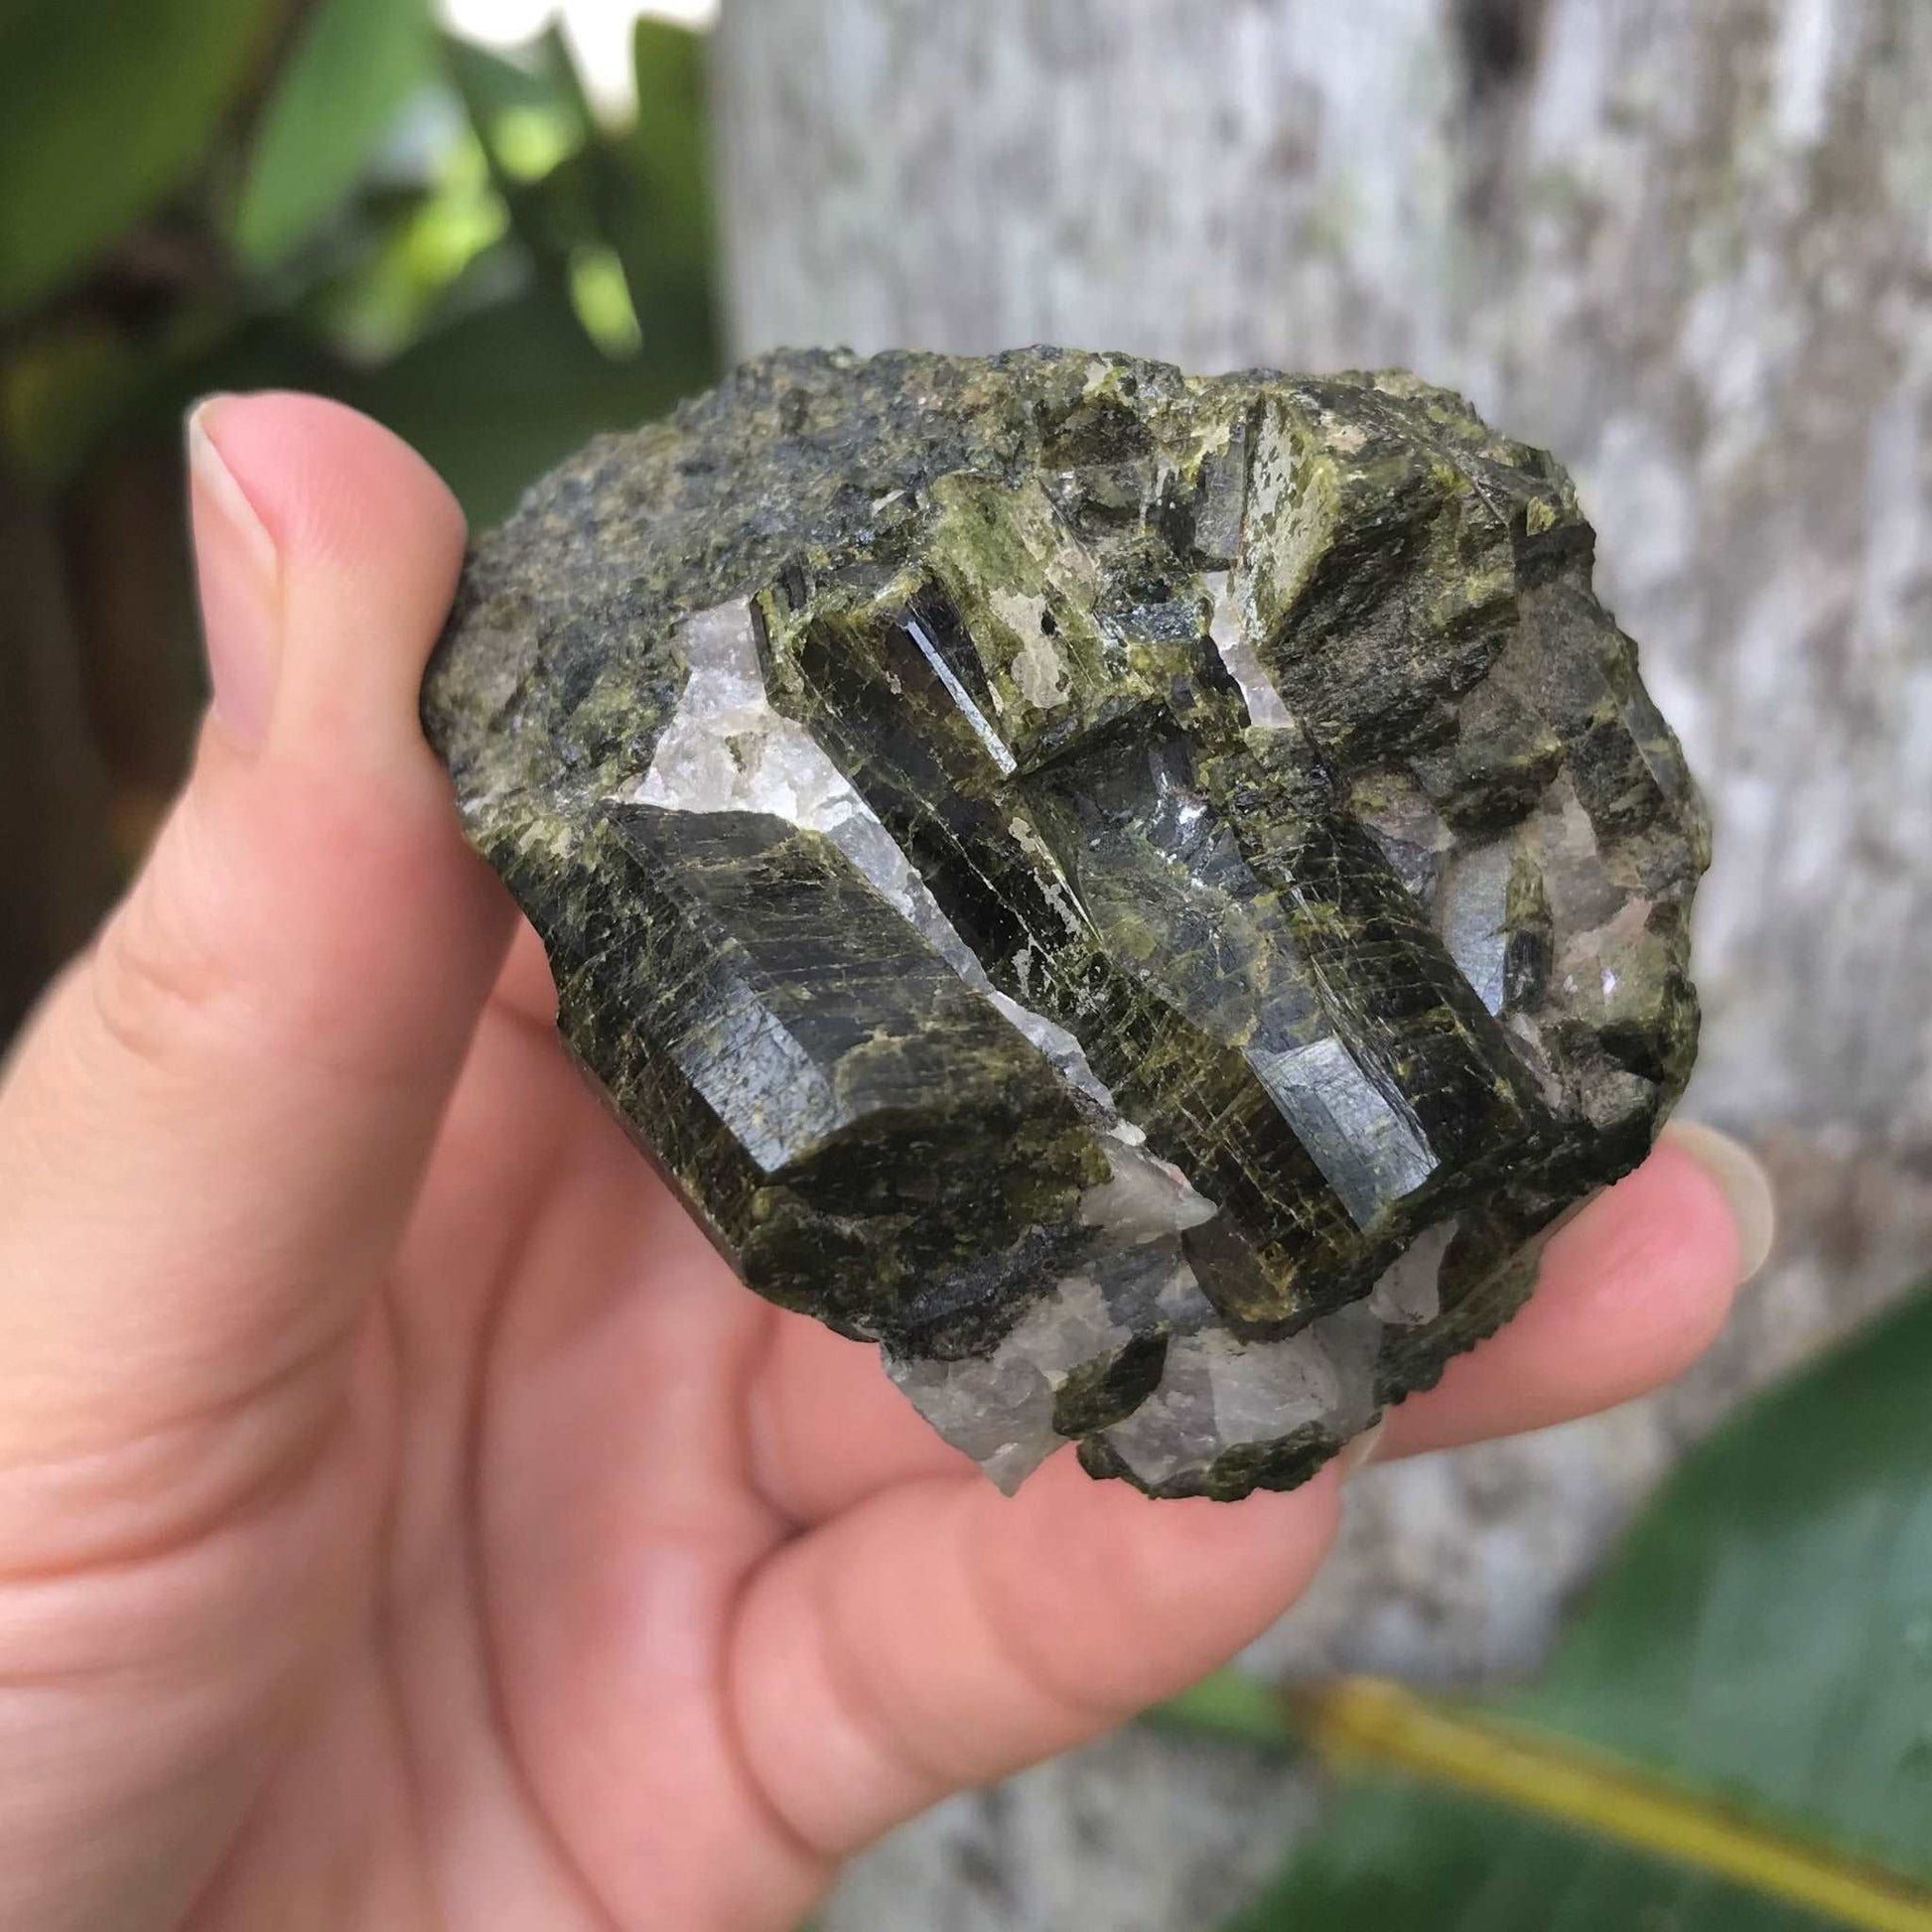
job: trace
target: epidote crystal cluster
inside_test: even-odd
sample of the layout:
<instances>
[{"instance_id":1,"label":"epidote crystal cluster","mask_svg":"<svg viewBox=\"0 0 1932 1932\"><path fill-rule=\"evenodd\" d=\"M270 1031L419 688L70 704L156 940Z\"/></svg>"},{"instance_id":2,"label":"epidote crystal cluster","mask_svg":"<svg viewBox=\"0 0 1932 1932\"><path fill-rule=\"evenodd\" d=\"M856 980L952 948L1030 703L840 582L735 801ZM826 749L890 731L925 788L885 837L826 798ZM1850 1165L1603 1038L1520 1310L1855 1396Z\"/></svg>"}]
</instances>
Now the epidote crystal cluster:
<instances>
[{"instance_id":1,"label":"epidote crystal cluster","mask_svg":"<svg viewBox=\"0 0 1932 1932\"><path fill-rule=\"evenodd\" d=\"M549 948L565 1037L748 1284L869 1341L914 1405L1009 1487L1070 1438L1088 1469L1169 1496L1291 1485L1508 1315L1529 1291L1537 1242L1564 1210L1637 1163L1688 1072L1697 1030L1686 926L1707 834L1676 744L1638 683L1634 648L1590 594L1591 533L1554 461L1491 433L1459 399L1401 374L1189 378L1159 362L1037 348L990 358L787 352L759 358L662 424L589 445L477 546L423 702L471 838L505 878Z\"/></svg>"}]
</instances>

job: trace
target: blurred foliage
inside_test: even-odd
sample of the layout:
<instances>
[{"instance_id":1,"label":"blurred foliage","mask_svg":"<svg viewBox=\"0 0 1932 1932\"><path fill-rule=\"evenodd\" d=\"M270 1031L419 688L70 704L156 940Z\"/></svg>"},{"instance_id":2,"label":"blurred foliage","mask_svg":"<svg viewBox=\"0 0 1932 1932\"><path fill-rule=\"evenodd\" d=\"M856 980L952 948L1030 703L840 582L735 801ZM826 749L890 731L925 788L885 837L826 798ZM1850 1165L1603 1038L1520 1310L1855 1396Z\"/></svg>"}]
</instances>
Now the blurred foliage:
<instances>
[{"instance_id":1,"label":"blurred foliage","mask_svg":"<svg viewBox=\"0 0 1932 1932\"><path fill-rule=\"evenodd\" d=\"M630 427L715 378L719 357L702 36L649 19L634 29L635 116L617 126L594 113L566 43L556 30L507 56L441 35L423 0L0 0L0 570L34 589L0 614L0 785L12 830L0 849L0 1040L45 973L81 938L179 775L201 700L176 453L182 410L210 390L296 385L340 397L391 424L443 471L476 522L499 517L531 478L597 429Z\"/></svg>"},{"instance_id":2,"label":"blurred foliage","mask_svg":"<svg viewBox=\"0 0 1932 1932\"><path fill-rule=\"evenodd\" d=\"M701 38L663 22L639 20L633 41L638 109L631 125L607 128L592 112L566 44L554 28L514 60L437 35L423 0L336 0L279 9L256 0L93 0L78 31L51 0L35 0L0 33L0 363L7 453L14 471L50 492L69 483L109 434L169 415L202 390L285 379L367 405L416 437L479 517L501 513L533 470L599 425L631 424L716 375L718 353Z\"/></svg>"},{"instance_id":3,"label":"blurred foliage","mask_svg":"<svg viewBox=\"0 0 1932 1932\"><path fill-rule=\"evenodd\" d=\"M373 144L390 128L413 93L429 79L434 51L430 22L421 8L388 0L336 0L306 18L251 143L233 215L232 239L241 261L256 269L269 268L292 252L355 189Z\"/></svg>"},{"instance_id":4,"label":"blurred foliage","mask_svg":"<svg viewBox=\"0 0 1932 1932\"><path fill-rule=\"evenodd\" d=\"M1439 1702L1361 1679L1285 1698L1239 1678L1217 1677L1167 1711L1168 1720L1313 1746L1336 1768L1341 1789L1321 1829L1230 1932L1377 1932L1399 1925L1569 1932L1797 1932L1828 1925L1932 1932L1932 1291L1922 1291L1831 1355L1749 1406L1689 1457L1633 1527L1537 1684L1479 1706Z\"/></svg>"},{"instance_id":5,"label":"blurred foliage","mask_svg":"<svg viewBox=\"0 0 1932 1932\"><path fill-rule=\"evenodd\" d=\"M13 313L87 266L166 197L183 188L210 153L276 20L270 0L102 0L78 8L69 0L17 0L0 25L0 313Z\"/></svg>"}]
</instances>

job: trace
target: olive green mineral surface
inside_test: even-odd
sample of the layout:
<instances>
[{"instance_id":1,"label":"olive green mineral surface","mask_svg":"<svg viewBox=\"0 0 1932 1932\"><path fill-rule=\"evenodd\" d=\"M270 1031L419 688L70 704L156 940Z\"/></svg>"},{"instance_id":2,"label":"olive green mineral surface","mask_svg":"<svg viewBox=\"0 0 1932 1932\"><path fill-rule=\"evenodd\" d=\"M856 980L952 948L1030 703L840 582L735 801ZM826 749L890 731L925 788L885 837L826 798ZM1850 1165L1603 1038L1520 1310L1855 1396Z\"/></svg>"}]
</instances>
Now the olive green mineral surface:
<instances>
[{"instance_id":1,"label":"olive green mineral surface","mask_svg":"<svg viewBox=\"0 0 1932 1932\"><path fill-rule=\"evenodd\" d=\"M989 359L785 352L756 360L664 422L589 445L477 545L423 700L470 837L507 882L549 948L566 1040L752 1289L883 1347L888 1371L933 1424L1010 1487L1067 1438L1089 1470L1173 1496L1291 1485L1513 1311L1531 1287L1538 1239L1566 1209L1640 1161L1695 1052L1687 919L1707 831L1678 748L1638 681L1635 649L1590 593L1592 534L1558 464L1487 429L1459 399L1402 374L1192 378L1124 356L1032 349Z\"/></svg>"}]
</instances>

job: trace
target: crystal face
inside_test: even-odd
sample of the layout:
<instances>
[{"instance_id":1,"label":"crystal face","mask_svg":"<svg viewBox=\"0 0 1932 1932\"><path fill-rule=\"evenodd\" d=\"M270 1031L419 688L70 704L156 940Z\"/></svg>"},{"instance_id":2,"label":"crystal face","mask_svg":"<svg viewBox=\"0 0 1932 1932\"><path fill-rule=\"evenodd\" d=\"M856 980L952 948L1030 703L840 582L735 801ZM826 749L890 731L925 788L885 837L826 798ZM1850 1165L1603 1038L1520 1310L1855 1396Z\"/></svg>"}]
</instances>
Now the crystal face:
<instances>
[{"instance_id":1,"label":"crystal face","mask_svg":"<svg viewBox=\"0 0 1932 1932\"><path fill-rule=\"evenodd\" d=\"M425 727L452 773L468 835L507 881L550 951L566 1040L752 1289L871 1342L917 1409L1009 1489L1069 1439L1089 1470L1164 1495L1231 1496L1296 1482L1513 1311L1532 1285L1538 1241L1567 1209L1638 1163L1688 1073L1697 1035L1687 916L1708 839L1680 751L1637 680L1635 649L1590 594L1592 535L1558 465L1489 431L1459 399L1402 374L1197 378L1134 358L1034 349L988 359L782 352L757 360L662 424L589 445L477 546L424 691Z\"/></svg>"}]
</instances>

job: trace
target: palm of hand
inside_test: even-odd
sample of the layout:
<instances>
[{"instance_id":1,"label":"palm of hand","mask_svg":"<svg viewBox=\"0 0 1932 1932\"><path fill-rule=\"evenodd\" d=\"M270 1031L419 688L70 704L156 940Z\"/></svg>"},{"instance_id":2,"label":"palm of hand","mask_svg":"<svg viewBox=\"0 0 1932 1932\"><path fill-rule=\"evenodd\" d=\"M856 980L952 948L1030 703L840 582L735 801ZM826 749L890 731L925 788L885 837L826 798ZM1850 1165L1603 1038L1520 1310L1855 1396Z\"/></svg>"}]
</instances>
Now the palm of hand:
<instances>
[{"instance_id":1,"label":"palm of hand","mask_svg":"<svg viewBox=\"0 0 1932 1932\"><path fill-rule=\"evenodd\" d=\"M912 1416L866 1350L749 1297L652 1175L559 1050L534 945L527 945L486 1010L364 1353L362 1419L341 1449L360 1520L381 1526L349 1573L351 1643L193 1925L226 1930L265 1923L266 1901L313 1898L321 1925L788 1927L806 1910L845 1854L946 1790L1078 1740L1203 1669L1293 1597L1318 1563L1334 1525L1332 1484L1245 1507L1150 1505L1115 1486L1092 1486L1062 1458L1010 1504ZM1404 1418L1418 1445L1481 1429L1497 1398L1479 1391ZM1606 1224L1573 1250L1580 1289L1618 1238ZM330 1903L348 1847L360 1871L354 1916ZM1529 1360L1552 1347L1531 1328Z\"/></svg>"},{"instance_id":2,"label":"palm of hand","mask_svg":"<svg viewBox=\"0 0 1932 1932\"><path fill-rule=\"evenodd\" d=\"M786 1927L805 1910L843 1854L949 1787L1077 1739L1203 1667L1295 1589L1319 1557L1333 1514L1327 1487L1259 1504L1287 1526L1274 1548L1242 1558L1235 1591L1198 1631L1165 1627L1198 1580L1133 1575L1134 1564L1240 1555L1218 1509L1161 1510L1060 1466L1011 1505L924 1429L863 1350L743 1292L565 1060L535 993L541 972L527 952L485 1013L389 1281L357 1341L356 1393L318 1476L345 1540L340 1598L347 1636L290 1750L232 1843L190 1924L242 1929L311 1898L320 1925Z\"/></svg>"},{"instance_id":3,"label":"palm of hand","mask_svg":"<svg viewBox=\"0 0 1932 1932\"><path fill-rule=\"evenodd\" d=\"M346 1543L340 1579L347 1639L284 1759L189 1923L209 1929L291 1923L289 1900L310 1900L317 1926L787 1926L808 1906L842 1844L808 1845L763 1788L731 1705L745 1673L732 1643L751 1580L805 1527L894 1479L958 1462L886 1409L897 1401L862 1352L759 1303L739 1287L567 1063L546 1021L500 990L485 1013L389 1281L357 1342L356 1396L318 1475ZM853 1393L886 1438L802 1483L769 1482L774 1374L820 1369L828 1399ZM836 1425L810 1448L833 1459ZM811 1432L835 1420L812 1404Z\"/></svg>"}]
</instances>

